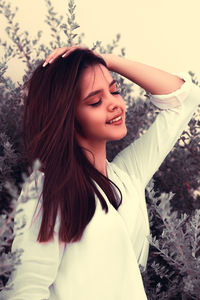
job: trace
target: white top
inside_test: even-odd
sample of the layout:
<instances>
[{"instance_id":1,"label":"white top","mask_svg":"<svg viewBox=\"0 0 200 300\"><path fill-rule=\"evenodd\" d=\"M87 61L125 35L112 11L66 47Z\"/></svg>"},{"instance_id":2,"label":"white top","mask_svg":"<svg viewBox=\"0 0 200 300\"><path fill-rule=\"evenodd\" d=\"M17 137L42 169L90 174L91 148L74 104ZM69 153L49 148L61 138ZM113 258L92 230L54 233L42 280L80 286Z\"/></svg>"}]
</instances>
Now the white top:
<instances>
[{"instance_id":1,"label":"white top","mask_svg":"<svg viewBox=\"0 0 200 300\"><path fill-rule=\"evenodd\" d=\"M177 75L185 80L184 84L176 91L167 95L151 95L150 99L158 107L162 109L154 122L143 136L132 143L115 157L112 163L107 162L107 169L108 177L120 188L123 198L121 205L117 211L109 202L102 190L101 191L107 202L109 210L107 214L102 210L100 202L96 196L96 210L92 219L86 228L80 242L71 243L66 246L58 241L59 214L56 221L54 242L42 243L36 242L41 220L41 213L29 229L39 195L42 189L44 174L40 172L37 180L38 194L33 191L35 181L26 184L21 193L20 197L28 193L30 200L24 204L20 204L19 208L23 207L27 222L22 235L16 235L12 245L12 251L23 247L22 263L13 274L14 287L13 293L5 294L5 300L41 300L45 299L56 300L127 300L138 299L143 300L147 299L144 289L139 267L139 263L145 268L148 255L148 244L149 226L145 198L145 187L172 148L192 117L200 101L200 89L192 83L190 75L185 72L178 72ZM15 220L19 219L18 213Z\"/></svg>"}]
</instances>

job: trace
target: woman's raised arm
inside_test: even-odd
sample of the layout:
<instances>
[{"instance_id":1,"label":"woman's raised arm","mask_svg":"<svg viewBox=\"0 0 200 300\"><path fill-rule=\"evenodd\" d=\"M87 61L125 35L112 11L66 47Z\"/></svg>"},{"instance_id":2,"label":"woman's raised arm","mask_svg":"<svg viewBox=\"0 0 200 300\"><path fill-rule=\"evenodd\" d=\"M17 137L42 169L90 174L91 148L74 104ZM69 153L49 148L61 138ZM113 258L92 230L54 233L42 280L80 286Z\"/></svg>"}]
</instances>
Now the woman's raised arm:
<instances>
[{"instance_id":1,"label":"woman's raised arm","mask_svg":"<svg viewBox=\"0 0 200 300\"><path fill-rule=\"evenodd\" d=\"M162 95L171 93L179 89L184 82L184 80L179 77L167 72L151 66L135 61L130 60L113 54L100 54L95 51L93 52L98 55L103 57L107 64L109 70L118 73L123 76L140 86L144 89L152 94L157 95L161 94ZM58 56L62 55L63 58L68 56L71 52L78 48L88 48L84 46L73 46L71 47L64 47L55 49L46 59L43 65L45 67L48 63L52 63Z\"/></svg>"},{"instance_id":2,"label":"woman's raised arm","mask_svg":"<svg viewBox=\"0 0 200 300\"><path fill-rule=\"evenodd\" d=\"M142 87L144 89L152 94L157 95L162 94L168 94L180 88L184 81L179 77L162 70L156 68L139 62L134 61L121 57L111 54L107 54L106 59L109 63L108 65L110 70L116 72Z\"/></svg>"}]
</instances>

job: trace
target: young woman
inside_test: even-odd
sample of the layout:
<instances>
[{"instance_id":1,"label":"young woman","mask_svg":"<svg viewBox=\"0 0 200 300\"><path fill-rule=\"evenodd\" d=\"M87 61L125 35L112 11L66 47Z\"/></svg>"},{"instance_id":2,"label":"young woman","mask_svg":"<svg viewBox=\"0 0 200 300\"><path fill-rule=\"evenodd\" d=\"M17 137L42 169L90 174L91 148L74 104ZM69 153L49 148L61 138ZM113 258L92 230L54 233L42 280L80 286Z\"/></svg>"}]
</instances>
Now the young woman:
<instances>
[{"instance_id":1,"label":"young woman","mask_svg":"<svg viewBox=\"0 0 200 300\"><path fill-rule=\"evenodd\" d=\"M26 195L30 198L27 203L19 205L24 209L27 222L20 235L16 235L12 245L12 251L20 248L24 250L21 259L21 263L13 274L8 286L13 283L13 289L7 295L9 300L39 300L43 299L60 300L142 300L147 299L138 265L147 266L149 226L145 198L145 187L186 127L200 103L200 89L194 85L186 72L172 74L147 65L110 54L100 55L86 48L74 46L60 48L54 51L46 60L44 64L40 64L34 72L28 84L28 95L25 102L24 125L24 135L27 152L31 165L37 157L42 162L36 181L34 171L30 176L30 183L26 183L20 195L20 199ZM127 132L125 121L125 104L117 89L117 84L109 71L118 72L151 93L150 99L161 111L147 132L117 155L111 163L106 160L106 141L123 139Z\"/></svg>"}]
</instances>

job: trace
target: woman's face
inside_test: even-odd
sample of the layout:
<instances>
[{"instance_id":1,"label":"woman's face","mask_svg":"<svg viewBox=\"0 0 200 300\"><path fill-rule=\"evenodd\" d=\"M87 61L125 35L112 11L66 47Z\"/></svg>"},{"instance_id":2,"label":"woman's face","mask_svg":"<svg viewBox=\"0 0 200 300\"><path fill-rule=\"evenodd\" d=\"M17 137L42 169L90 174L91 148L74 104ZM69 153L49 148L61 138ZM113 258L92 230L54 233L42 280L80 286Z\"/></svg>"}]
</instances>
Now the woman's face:
<instances>
[{"instance_id":1,"label":"woman's face","mask_svg":"<svg viewBox=\"0 0 200 300\"><path fill-rule=\"evenodd\" d=\"M80 96L76 109L76 118L81 126L85 139L92 143L105 142L111 140L118 140L123 138L127 134L127 130L125 122L125 113L126 109L124 101L118 93L116 83L113 79L109 71L105 66L98 64L84 70L80 80L80 85L81 89ZM118 117L118 122L109 122L114 118Z\"/></svg>"}]
</instances>

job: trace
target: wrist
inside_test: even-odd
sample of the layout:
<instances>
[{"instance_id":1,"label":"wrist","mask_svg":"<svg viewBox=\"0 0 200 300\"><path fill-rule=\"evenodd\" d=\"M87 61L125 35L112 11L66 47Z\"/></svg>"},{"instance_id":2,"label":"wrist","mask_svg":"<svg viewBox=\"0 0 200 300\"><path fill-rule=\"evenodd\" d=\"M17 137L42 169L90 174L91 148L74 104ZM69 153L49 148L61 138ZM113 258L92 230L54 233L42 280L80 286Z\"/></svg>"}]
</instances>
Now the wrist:
<instances>
[{"instance_id":1,"label":"wrist","mask_svg":"<svg viewBox=\"0 0 200 300\"><path fill-rule=\"evenodd\" d=\"M116 59L118 57L113 54L103 54L102 56L105 61L107 65L107 67L110 71L114 71L114 62Z\"/></svg>"},{"instance_id":2,"label":"wrist","mask_svg":"<svg viewBox=\"0 0 200 300\"><path fill-rule=\"evenodd\" d=\"M120 73L121 69L121 65L122 66L124 62L124 58L113 54L104 54L104 57L103 57L106 62L107 66L109 70L117 73Z\"/></svg>"}]
</instances>

